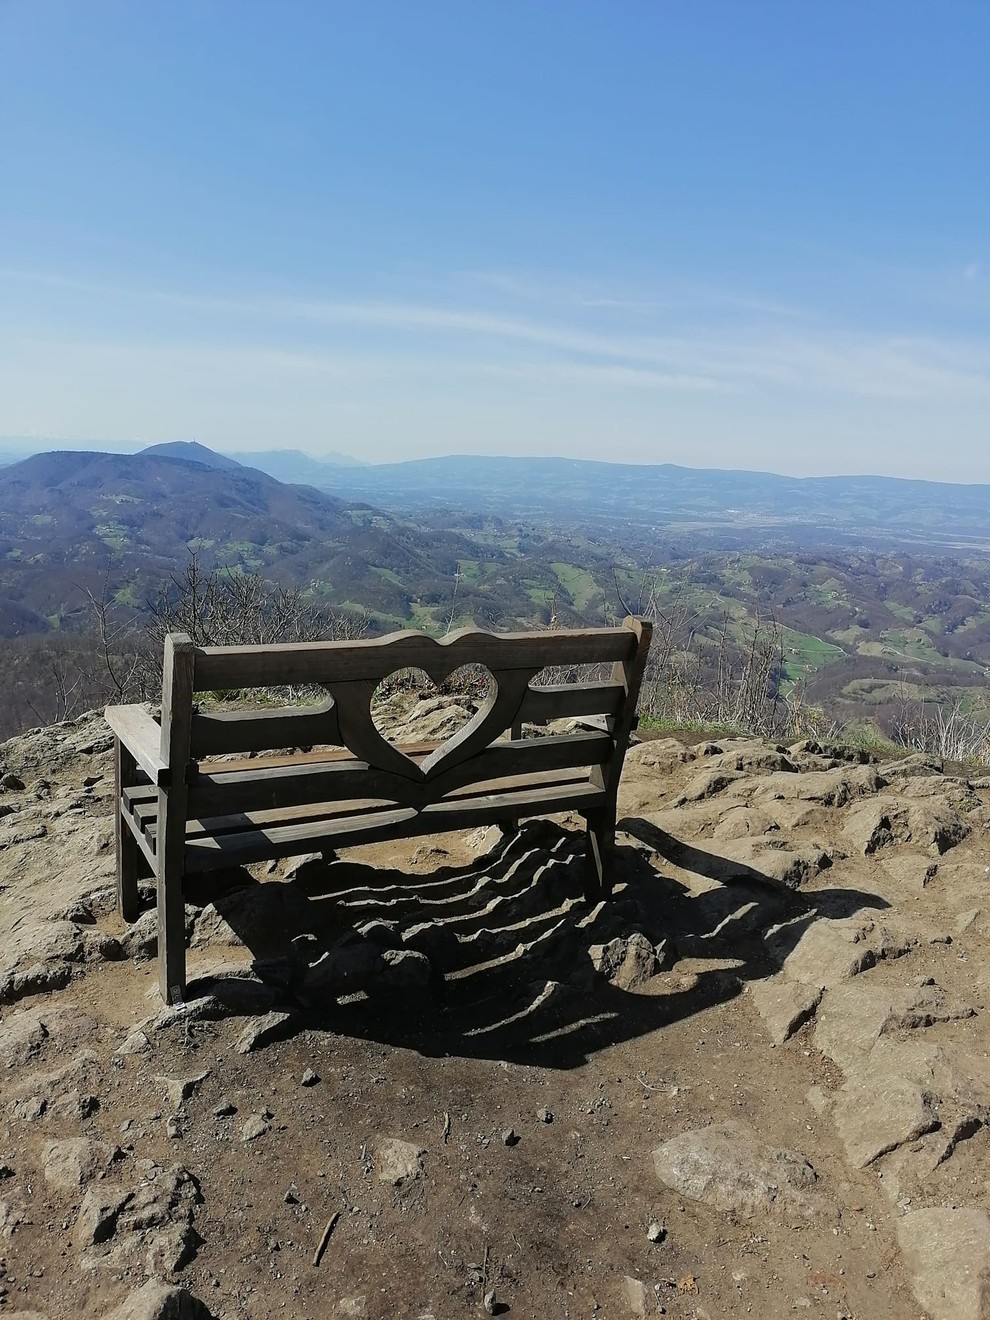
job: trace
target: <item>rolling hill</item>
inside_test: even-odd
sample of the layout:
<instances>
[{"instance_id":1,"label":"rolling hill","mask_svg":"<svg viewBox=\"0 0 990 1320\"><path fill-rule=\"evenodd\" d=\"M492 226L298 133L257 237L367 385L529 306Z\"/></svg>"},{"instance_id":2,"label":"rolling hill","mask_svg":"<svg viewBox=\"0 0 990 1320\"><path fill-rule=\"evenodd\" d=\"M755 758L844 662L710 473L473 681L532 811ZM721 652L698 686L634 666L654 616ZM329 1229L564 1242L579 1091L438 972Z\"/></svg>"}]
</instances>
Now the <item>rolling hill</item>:
<instances>
[{"instance_id":1,"label":"rolling hill","mask_svg":"<svg viewBox=\"0 0 990 1320\"><path fill-rule=\"evenodd\" d=\"M591 572L595 590L607 580L611 557L603 550L576 551L551 539L529 541L495 523L459 530L448 525L426 526L304 486L289 485L197 446L168 446L130 455L67 451L37 455L0 471L0 636L14 636L82 623L86 615L84 591L100 589L107 570L118 601L138 607L195 552L204 566L229 565L308 589L316 599L369 613L382 628L406 623L435 628L455 619L477 619L494 624L533 621L560 583L549 563L577 556L581 572ZM582 617L561 600L563 618Z\"/></svg>"},{"instance_id":2,"label":"rolling hill","mask_svg":"<svg viewBox=\"0 0 990 1320\"><path fill-rule=\"evenodd\" d=\"M379 506L412 515L447 507L543 521L551 518L557 526L594 526L600 533L616 533L665 534L692 548L715 543L724 548L819 545L979 550L990 554L990 486L953 484L870 476L790 477L758 472L687 468L671 464L632 465L559 458L488 457L460 455L354 468L335 467L307 478L345 498L373 498Z\"/></svg>"}]
</instances>

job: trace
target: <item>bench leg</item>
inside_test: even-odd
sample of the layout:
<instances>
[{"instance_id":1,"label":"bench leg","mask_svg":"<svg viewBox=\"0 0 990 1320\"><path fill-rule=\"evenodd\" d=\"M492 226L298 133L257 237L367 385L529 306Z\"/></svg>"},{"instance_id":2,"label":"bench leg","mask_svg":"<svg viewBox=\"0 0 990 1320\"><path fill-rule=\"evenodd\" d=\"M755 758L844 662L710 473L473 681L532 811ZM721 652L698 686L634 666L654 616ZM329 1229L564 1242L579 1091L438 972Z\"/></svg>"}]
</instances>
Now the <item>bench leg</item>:
<instances>
[{"instance_id":1,"label":"bench leg","mask_svg":"<svg viewBox=\"0 0 990 1320\"><path fill-rule=\"evenodd\" d=\"M185 995L186 984L185 961L185 923L183 885L185 820L170 821L168 817L167 793L160 790L158 819L157 900L159 982L162 999L169 1005Z\"/></svg>"},{"instance_id":2,"label":"bench leg","mask_svg":"<svg viewBox=\"0 0 990 1320\"><path fill-rule=\"evenodd\" d=\"M612 879L615 824L615 811L602 807L584 812L586 823L585 898L590 904L611 897L613 883Z\"/></svg>"},{"instance_id":3,"label":"bench leg","mask_svg":"<svg viewBox=\"0 0 990 1320\"><path fill-rule=\"evenodd\" d=\"M115 828L117 899L118 909L122 919L129 923L135 922L139 915L138 877L139 873L139 850L130 830L123 818L122 790L135 782L136 770L134 759L119 740L115 740Z\"/></svg>"}]
</instances>

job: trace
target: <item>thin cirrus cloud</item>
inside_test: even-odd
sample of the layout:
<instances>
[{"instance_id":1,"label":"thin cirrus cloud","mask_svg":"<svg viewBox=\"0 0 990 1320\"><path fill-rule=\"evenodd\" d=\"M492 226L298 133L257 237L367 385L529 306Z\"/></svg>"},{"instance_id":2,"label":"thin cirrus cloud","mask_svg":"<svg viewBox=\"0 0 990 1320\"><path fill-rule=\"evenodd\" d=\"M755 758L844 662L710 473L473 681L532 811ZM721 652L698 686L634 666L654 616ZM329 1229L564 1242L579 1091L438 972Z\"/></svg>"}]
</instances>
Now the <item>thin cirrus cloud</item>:
<instances>
[{"instance_id":1,"label":"thin cirrus cloud","mask_svg":"<svg viewBox=\"0 0 990 1320\"><path fill-rule=\"evenodd\" d=\"M513 296L509 287L454 302L448 286L441 297L412 299L324 298L154 290L51 275L0 271L9 292L29 290L18 318L16 299L6 298L7 360L0 400L0 433L27 429L146 434L148 416L167 417L171 431L195 433L208 416L214 440L224 440L223 429L253 426L259 444L263 419L291 416L299 433L322 434L321 418L342 407L358 410L368 432L393 445L442 445L463 447L465 434L476 431L476 443L497 444L491 405L515 409L507 424L515 436L542 443L552 415L562 434L587 433L622 415L648 435L651 409L676 407L679 430L716 441L723 431L759 433L769 412L798 426L824 405L887 410L892 428L919 403L956 411L962 435L972 433L977 413L990 393L990 345L976 338L859 331L756 299L681 290L628 306L625 297L548 285L540 298ZM540 423L526 416L527 399L542 409ZM405 406L408 425L395 434L396 414ZM737 313L726 318L719 308L731 304Z\"/></svg>"},{"instance_id":2,"label":"thin cirrus cloud","mask_svg":"<svg viewBox=\"0 0 990 1320\"><path fill-rule=\"evenodd\" d=\"M174 304L250 317L257 322L376 330L409 338L428 332L440 339L451 336L554 351L579 360L564 363L541 361L518 364L514 371L545 372L545 379L582 379L602 385L698 391L731 390L768 386L902 399L934 397L947 393L978 398L990 393L990 344L923 337L859 333L816 325L799 330L792 323L784 333L764 319L728 335L714 327L664 335L637 333L606 334L560 323L475 309L385 301L311 300L272 298L240 300L208 299L169 294L161 296ZM591 369L595 360L626 363L624 370ZM488 370L513 374L503 363L491 363Z\"/></svg>"}]
</instances>

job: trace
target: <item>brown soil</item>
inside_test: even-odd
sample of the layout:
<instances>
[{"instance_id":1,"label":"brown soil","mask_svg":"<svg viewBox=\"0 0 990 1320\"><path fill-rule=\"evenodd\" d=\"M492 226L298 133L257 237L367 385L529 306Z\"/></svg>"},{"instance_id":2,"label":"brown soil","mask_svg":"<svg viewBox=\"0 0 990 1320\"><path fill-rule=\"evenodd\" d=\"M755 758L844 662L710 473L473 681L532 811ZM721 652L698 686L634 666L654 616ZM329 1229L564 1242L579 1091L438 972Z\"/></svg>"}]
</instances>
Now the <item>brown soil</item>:
<instances>
[{"instance_id":1,"label":"brown soil","mask_svg":"<svg viewBox=\"0 0 990 1320\"><path fill-rule=\"evenodd\" d=\"M914 880L911 868L940 858L921 838L863 854L843 832L843 808L808 802L809 818L768 836L792 850L814 843L830 856L796 885L758 871L759 850L745 863L716 834L742 793L773 772L749 760L729 787L675 807L696 776L731 746L680 752L670 739L630 754L614 904L590 913L580 902L581 836L573 819L530 823L514 838L491 832L353 850L343 860L286 880L283 871L232 874L189 900L198 909L211 897L221 917L199 916L189 974L208 973L219 961L244 967L242 987L268 981L272 1006L290 1013L251 1053L238 1052L240 1033L265 1010L183 1015L147 1026L148 1051L115 1055L134 1026L159 1011L155 960L71 959L69 984L5 1007L0 1042L23 1010L71 1006L79 1037L63 1022L0 1082L1 1201L14 1209L0 1235L0 1314L34 1311L52 1319L105 1314L148 1278L147 1240L114 1258L80 1248L77 1216L89 1188L132 1185L141 1160L186 1167L199 1187L193 1227L174 1278L225 1320L270 1316L464 1317L489 1312L532 1318L663 1315L690 1320L809 1314L835 1320L916 1320L924 1312L897 1245L898 1206L884 1186L892 1154L855 1168L832 1115L846 1075L816 1043L813 1019L775 1044L748 988L781 969L810 923L895 912L915 924L911 949L862 972L856 981L903 988L930 977L971 1004L977 1015L906 1032L987 1052L979 967L988 938L977 918L948 945L928 939L977 904L960 883ZM21 739L1 750L26 783L21 823L46 810L46 833L0 850L0 950L12 970L24 966L24 931L87 898L103 936L127 936L107 896L112 873L107 751L61 747L55 764ZM811 1218L720 1209L661 1183L652 1151L678 1134L731 1120L747 1124L767 1146L802 1153L817 1173L817 1211ZM434 983L303 1003L284 982L295 939L327 941L372 917L392 923L401 936L426 921L448 938L429 945ZM974 1129L912 1204L989 1206L985 1133ZM35 1076L57 1101L61 1084L44 1080L86 1047L98 1054L97 1109L86 1117L51 1104L32 1120L16 1104ZM115 1151L97 1182L65 1190L42 1176L46 1143L80 1134ZM621 986L593 973L592 946L636 930L661 945L660 970ZM968 837L942 862L979 869L986 854L986 789L969 789ZM406 1177L384 1177L391 1140L412 1144ZM280 928L256 893L293 891ZM162 1082L208 1074L177 1108ZM797 931L782 953L767 932L790 921ZM259 1137L242 1140L245 1122L267 1111ZM331 1217L338 1216L319 1264L313 1259Z\"/></svg>"}]
</instances>

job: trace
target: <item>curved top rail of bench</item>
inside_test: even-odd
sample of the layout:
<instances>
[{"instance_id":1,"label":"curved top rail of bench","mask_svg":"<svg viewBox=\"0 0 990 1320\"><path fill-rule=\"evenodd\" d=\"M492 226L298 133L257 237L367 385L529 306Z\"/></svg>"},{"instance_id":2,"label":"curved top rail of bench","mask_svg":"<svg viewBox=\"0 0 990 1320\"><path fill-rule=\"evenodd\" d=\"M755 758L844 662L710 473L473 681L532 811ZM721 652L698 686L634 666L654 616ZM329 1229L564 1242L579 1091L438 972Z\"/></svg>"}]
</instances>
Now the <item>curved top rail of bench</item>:
<instances>
[{"instance_id":1,"label":"curved top rail of bench","mask_svg":"<svg viewBox=\"0 0 990 1320\"><path fill-rule=\"evenodd\" d=\"M195 690L345 682L361 679L378 681L403 668L421 668L438 683L465 664L479 663L492 670L529 669L537 672L548 665L627 661L637 648L640 634L632 619L619 628L504 633L500 634L467 627L439 640L417 631L400 631L378 638L338 642L308 642L271 645L193 648Z\"/></svg>"}]
</instances>

